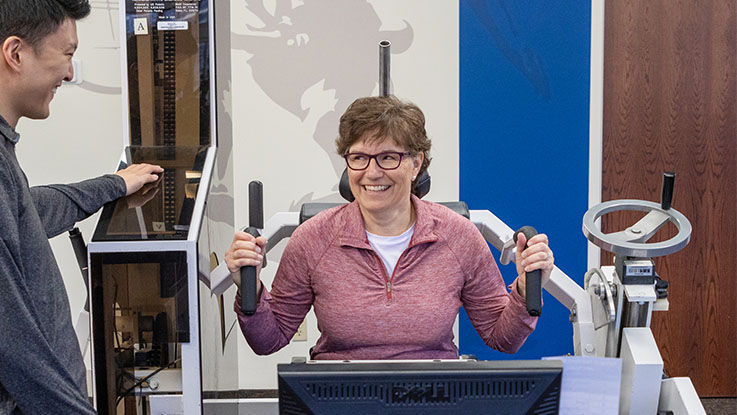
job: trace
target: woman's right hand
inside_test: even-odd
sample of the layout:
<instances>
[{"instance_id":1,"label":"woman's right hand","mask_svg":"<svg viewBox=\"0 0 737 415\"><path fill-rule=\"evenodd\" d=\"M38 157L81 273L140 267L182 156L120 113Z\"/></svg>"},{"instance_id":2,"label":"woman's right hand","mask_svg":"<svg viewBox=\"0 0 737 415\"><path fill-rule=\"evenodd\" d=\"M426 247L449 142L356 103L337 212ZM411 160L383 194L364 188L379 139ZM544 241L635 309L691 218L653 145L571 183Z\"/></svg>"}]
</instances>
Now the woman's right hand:
<instances>
[{"instance_id":1,"label":"woman's right hand","mask_svg":"<svg viewBox=\"0 0 737 415\"><path fill-rule=\"evenodd\" d=\"M259 277L263 262L263 254L265 250L266 240L263 236L257 238L243 231L239 231L235 233L232 244L226 252L225 257L225 261L234 282L238 288L240 294L241 272L241 267L248 266L257 266L257 294L259 298L262 289L262 285Z\"/></svg>"}]
</instances>

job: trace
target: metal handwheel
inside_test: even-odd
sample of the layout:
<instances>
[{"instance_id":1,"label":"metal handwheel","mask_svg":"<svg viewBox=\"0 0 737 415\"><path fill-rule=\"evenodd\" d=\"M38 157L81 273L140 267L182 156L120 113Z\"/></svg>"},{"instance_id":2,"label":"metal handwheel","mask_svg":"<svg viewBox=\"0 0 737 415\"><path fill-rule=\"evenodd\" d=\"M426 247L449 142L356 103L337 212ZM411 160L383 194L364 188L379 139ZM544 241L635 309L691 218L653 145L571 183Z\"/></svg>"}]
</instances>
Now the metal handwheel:
<instances>
[{"instance_id":1,"label":"metal handwheel","mask_svg":"<svg viewBox=\"0 0 737 415\"><path fill-rule=\"evenodd\" d=\"M674 174L666 173L663 189L663 200L660 205L654 202L628 199L608 201L597 205L591 208L583 215L583 232L587 239L602 249L620 255L644 258L663 256L679 251L689 243L692 229L690 222L684 215L669 206L673 191L673 184ZM645 216L635 224L623 231L605 234L600 229L595 222L607 213L623 210L648 212ZM678 233L673 237L665 241L654 243L645 243L653 235L668 222L672 222L678 228Z\"/></svg>"},{"instance_id":2,"label":"metal handwheel","mask_svg":"<svg viewBox=\"0 0 737 415\"><path fill-rule=\"evenodd\" d=\"M587 239L602 249L620 255L624 255L632 257L656 257L670 254L678 251L685 247L690 240L692 228L690 223L684 215L674 209L663 210L657 203L640 200L614 200L597 205L588 210L583 217L583 232ZM596 220L608 213L622 210L631 211L644 211L648 214L634 225L621 232L604 234L596 224ZM678 228L678 233L673 237L665 241L654 243L645 243L648 239L670 220Z\"/></svg>"}]
</instances>

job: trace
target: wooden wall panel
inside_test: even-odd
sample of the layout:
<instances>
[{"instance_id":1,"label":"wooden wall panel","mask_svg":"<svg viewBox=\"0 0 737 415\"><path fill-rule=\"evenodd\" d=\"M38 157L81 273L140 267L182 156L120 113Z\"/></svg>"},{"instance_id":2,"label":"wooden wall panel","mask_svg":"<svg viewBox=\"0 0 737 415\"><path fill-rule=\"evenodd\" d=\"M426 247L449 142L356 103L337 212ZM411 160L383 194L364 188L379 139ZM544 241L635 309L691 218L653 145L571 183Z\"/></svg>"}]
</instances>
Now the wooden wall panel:
<instances>
[{"instance_id":1,"label":"wooden wall panel","mask_svg":"<svg viewBox=\"0 0 737 415\"><path fill-rule=\"evenodd\" d=\"M656 260L657 272L671 284L669 289L670 311L654 313L652 327L670 376L690 376L700 396L737 396L737 36L736 2L732 0L611 0L606 2L604 94L603 179L602 200L629 198L659 201L663 171L671 170L677 172L673 207L688 217L693 225L691 244L678 253ZM606 217L602 226L606 232L623 229L634 222L631 216ZM611 257L603 255L602 264L611 263Z\"/></svg>"}]
</instances>

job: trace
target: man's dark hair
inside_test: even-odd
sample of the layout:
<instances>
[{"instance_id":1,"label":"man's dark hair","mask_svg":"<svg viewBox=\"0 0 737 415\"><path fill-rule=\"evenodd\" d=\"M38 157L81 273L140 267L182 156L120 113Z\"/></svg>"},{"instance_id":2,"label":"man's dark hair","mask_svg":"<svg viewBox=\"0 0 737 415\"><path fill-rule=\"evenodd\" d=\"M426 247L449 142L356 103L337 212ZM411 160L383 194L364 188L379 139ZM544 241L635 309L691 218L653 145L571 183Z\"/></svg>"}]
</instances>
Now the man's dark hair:
<instances>
[{"instance_id":1,"label":"man's dark hair","mask_svg":"<svg viewBox=\"0 0 737 415\"><path fill-rule=\"evenodd\" d=\"M17 36L35 47L48 35L55 32L66 19L78 20L87 16L90 11L89 0L0 0L0 43L11 36Z\"/></svg>"}]
</instances>

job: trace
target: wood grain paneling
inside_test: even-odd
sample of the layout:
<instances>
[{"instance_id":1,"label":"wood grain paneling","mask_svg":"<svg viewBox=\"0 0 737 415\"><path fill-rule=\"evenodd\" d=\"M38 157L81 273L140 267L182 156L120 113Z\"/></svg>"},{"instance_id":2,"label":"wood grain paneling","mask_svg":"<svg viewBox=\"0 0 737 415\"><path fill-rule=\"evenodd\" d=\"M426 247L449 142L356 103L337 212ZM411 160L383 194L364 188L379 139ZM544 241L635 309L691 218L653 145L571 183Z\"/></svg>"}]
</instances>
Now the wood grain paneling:
<instances>
[{"instance_id":1,"label":"wood grain paneling","mask_svg":"<svg viewBox=\"0 0 737 415\"><path fill-rule=\"evenodd\" d=\"M659 201L663 171L677 172L673 207L688 217L693 225L691 242L683 251L656 260L657 272L669 282L670 311L654 313L652 326L669 376L690 376L700 396L737 396L737 17L735 0L614 0L606 2L604 93L603 175L602 200L629 198ZM602 226L606 232L623 229L634 222L628 214L605 218ZM602 264L611 263L611 258L604 254Z\"/></svg>"}]
</instances>

